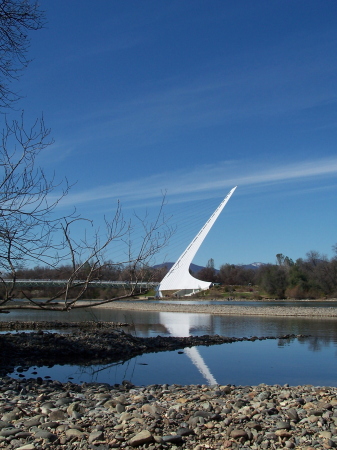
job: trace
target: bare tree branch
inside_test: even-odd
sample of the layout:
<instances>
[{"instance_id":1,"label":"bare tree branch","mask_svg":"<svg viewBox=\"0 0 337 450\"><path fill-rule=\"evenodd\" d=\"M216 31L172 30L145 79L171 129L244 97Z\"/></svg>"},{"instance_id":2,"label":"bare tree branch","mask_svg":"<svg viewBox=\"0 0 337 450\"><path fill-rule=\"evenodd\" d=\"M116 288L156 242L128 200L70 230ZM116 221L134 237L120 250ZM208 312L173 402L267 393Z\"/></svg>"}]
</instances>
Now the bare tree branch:
<instances>
[{"instance_id":1,"label":"bare tree branch","mask_svg":"<svg viewBox=\"0 0 337 450\"><path fill-rule=\"evenodd\" d=\"M28 32L43 28L45 22L44 13L40 8L37 2L31 2L27 0L1 0L0 5L0 109L8 108L19 98L18 94L11 89L11 85L13 81L18 79L30 61L27 57L30 42Z\"/></svg>"},{"instance_id":2,"label":"bare tree branch","mask_svg":"<svg viewBox=\"0 0 337 450\"><path fill-rule=\"evenodd\" d=\"M92 221L81 217L75 211L66 217L60 217L55 214L55 208L71 188L66 180L58 184L53 176L49 181L43 170L36 165L36 159L39 153L53 143L49 138L49 130L45 128L43 120L35 122L30 129L25 129L23 115L20 121L6 122L2 134L0 149L0 283L1 292L0 309L18 309L13 301L19 294L28 301L24 308L35 308L55 310L69 310L82 305L78 301L88 296L93 282L101 279L102 272L112 265L111 261L106 261L105 256L113 244L122 243L125 247L125 258L113 264L123 269L123 278L128 281L123 288L124 292L100 300L101 304L124 298L131 298L144 291L141 283L148 281L151 276L148 268L153 258L167 243L174 230L168 225L168 221L163 212L165 201L165 195L153 221L147 212L141 217L134 213L134 221L126 221L123 216L120 203L117 204L114 218L110 221L104 218L104 230L94 230ZM69 266L68 275L63 286L43 301L34 300L33 295L19 289L17 285L18 273L22 268L33 265L41 265L57 270L60 264ZM131 238L140 228L141 240L137 243ZM80 224L84 227L82 234L78 233ZM55 191L60 191L60 195L55 197Z\"/></svg>"}]
</instances>

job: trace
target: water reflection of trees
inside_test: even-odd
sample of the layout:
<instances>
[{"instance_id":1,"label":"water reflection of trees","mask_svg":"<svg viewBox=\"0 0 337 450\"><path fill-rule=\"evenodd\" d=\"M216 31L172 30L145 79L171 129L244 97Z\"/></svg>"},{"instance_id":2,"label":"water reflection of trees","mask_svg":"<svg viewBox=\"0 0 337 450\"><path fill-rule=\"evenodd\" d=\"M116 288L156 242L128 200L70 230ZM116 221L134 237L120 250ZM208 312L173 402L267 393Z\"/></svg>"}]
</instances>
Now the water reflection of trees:
<instances>
[{"instance_id":1,"label":"water reflection of trees","mask_svg":"<svg viewBox=\"0 0 337 450\"><path fill-rule=\"evenodd\" d=\"M317 352L321 351L323 347L328 348L334 340L329 336L299 336L297 337L290 337L287 339L279 339L277 344L279 348L283 347L288 346L295 341L302 345L307 345L308 350L313 352Z\"/></svg>"},{"instance_id":2,"label":"water reflection of trees","mask_svg":"<svg viewBox=\"0 0 337 450\"><path fill-rule=\"evenodd\" d=\"M297 338L294 337L290 337L292 338L283 339L279 339L277 343L278 348L279 347L283 347L288 346Z\"/></svg>"},{"instance_id":3,"label":"water reflection of trees","mask_svg":"<svg viewBox=\"0 0 337 450\"><path fill-rule=\"evenodd\" d=\"M216 334L229 335L238 337L255 335L260 336L278 336L286 334L305 335L317 336L325 342L332 342L337 343L337 323L336 319L322 318L294 317L280 317L258 316L214 316L213 322L214 326L211 334Z\"/></svg>"},{"instance_id":4,"label":"water reflection of trees","mask_svg":"<svg viewBox=\"0 0 337 450\"><path fill-rule=\"evenodd\" d=\"M333 341L330 337L324 336L311 336L309 339L308 337L309 345L308 347L310 351L315 351L313 352L321 351L323 347L329 347L331 342L333 342Z\"/></svg>"},{"instance_id":5,"label":"water reflection of trees","mask_svg":"<svg viewBox=\"0 0 337 450\"><path fill-rule=\"evenodd\" d=\"M89 381L86 382L99 382L100 378L99 379L100 375L103 371L105 374L105 379L107 379L107 374L109 374L109 384L121 384L125 379L126 381L127 373L130 382L134 375L137 357L135 357L126 361L120 361L108 364L101 365L77 366L76 365L77 369L74 374L79 381L81 376ZM111 369L119 369L113 374L111 374ZM116 382L111 382L110 378L114 377ZM123 368L125 369L121 374L120 369ZM116 381L116 376L118 376L119 382Z\"/></svg>"}]
</instances>

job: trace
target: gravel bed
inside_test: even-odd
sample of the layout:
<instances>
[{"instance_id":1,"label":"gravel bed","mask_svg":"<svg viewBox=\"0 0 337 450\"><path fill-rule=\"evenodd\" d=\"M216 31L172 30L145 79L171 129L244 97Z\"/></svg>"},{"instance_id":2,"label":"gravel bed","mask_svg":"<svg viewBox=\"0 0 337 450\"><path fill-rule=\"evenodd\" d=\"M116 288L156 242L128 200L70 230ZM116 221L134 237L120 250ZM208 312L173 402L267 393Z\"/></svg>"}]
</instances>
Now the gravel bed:
<instances>
[{"instance_id":1,"label":"gravel bed","mask_svg":"<svg viewBox=\"0 0 337 450\"><path fill-rule=\"evenodd\" d=\"M241 449L302 449L306 450L335 448L337 444L337 388L305 386L294 387L274 385L243 386L169 385L152 385L139 388L126 381L121 385L89 384L78 385L38 379L17 381L5 376L0 381L0 448L23 450L62 449L121 449L130 450L136 448L152 450L175 449L203 450L208 449L230 450Z\"/></svg>"}]
</instances>

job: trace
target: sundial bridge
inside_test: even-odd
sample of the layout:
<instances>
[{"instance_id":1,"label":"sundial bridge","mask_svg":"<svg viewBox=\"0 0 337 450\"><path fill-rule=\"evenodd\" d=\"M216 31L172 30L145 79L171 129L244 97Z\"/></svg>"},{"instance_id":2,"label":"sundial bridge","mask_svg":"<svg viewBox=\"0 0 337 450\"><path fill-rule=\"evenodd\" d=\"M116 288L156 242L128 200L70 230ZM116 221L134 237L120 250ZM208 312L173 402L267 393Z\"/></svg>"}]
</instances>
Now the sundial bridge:
<instances>
[{"instance_id":1,"label":"sundial bridge","mask_svg":"<svg viewBox=\"0 0 337 450\"><path fill-rule=\"evenodd\" d=\"M192 276L189 272L189 268L196 253L230 198L237 187L233 187L211 216L166 275L160 283L156 282L139 282L94 280L88 283L88 287L99 288L134 288L143 292L147 290L155 288L157 292L157 297L164 297L165 291L174 292L174 296L187 296L209 288L212 283L200 280ZM16 285L23 287L61 287L66 285L70 280L16 280ZM72 287L83 286L86 282L82 280L76 280L72 282Z\"/></svg>"}]
</instances>

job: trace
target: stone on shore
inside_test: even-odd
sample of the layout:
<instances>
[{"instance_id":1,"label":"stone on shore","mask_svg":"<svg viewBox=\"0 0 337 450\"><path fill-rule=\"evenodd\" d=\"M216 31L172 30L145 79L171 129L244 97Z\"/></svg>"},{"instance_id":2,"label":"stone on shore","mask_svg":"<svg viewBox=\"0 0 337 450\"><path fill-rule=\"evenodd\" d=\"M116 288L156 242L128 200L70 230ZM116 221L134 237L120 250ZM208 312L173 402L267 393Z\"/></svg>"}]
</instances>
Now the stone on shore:
<instances>
[{"instance_id":1,"label":"stone on shore","mask_svg":"<svg viewBox=\"0 0 337 450\"><path fill-rule=\"evenodd\" d=\"M77 385L69 382L64 384L47 380L22 379L17 380L5 376L0 381L0 449L20 450L101 450L115 448L123 450L138 448L152 450L228 450L311 449L337 449L337 388L333 387L262 385L255 386L155 385L136 387L129 384L112 386L97 383Z\"/></svg>"},{"instance_id":2,"label":"stone on shore","mask_svg":"<svg viewBox=\"0 0 337 450\"><path fill-rule=\"evenodd\" d=\"M134 446L139 446L153 441L153 437L151 433L147 430L142 430L142 431L138 433L134 436L131 438L129 442L131 446L136 447Z\"/></svg>"}]
</instances>

